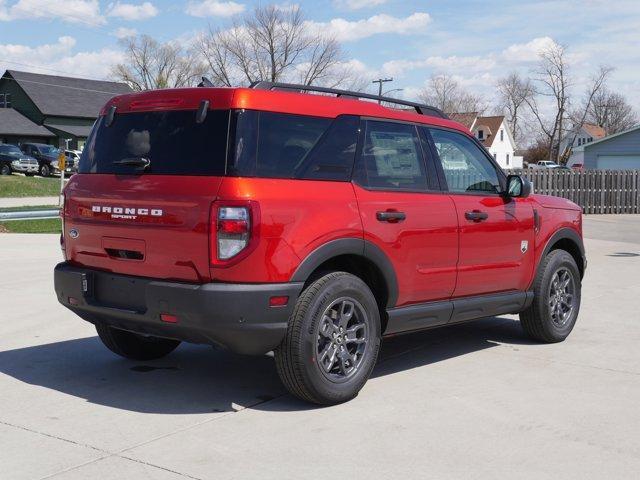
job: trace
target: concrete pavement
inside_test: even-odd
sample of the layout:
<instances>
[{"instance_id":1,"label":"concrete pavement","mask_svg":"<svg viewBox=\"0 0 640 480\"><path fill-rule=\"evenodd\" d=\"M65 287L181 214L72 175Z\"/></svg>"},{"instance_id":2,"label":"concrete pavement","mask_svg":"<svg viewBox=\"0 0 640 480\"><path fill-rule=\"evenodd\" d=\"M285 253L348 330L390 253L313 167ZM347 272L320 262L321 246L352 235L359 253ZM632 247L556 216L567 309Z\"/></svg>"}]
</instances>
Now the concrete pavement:
<instances>
[{"instance_id":1,"label":"concrete pavement","mask_svg":"<svg viewBox=\"0 0 640 480\"><path fill-rule=\"evenodd\" d=\"M52 197L14 197L0 198L0 208L8 208L24 206L43 205L50 205L57 206L59 203L59 197L54 196Z\"/></svg>"},{"instance_id":2,"label":"concrete pavement","mask_svg":"<svg viewBox=\"0 0 640 480\"><path fill-rule=\"evenodd\" d=\"M557 345L537 345L524 338L514 317L507 316L385 340L381 360L358 399L332 408L313 408L288 396L278 380L271 357L243 357L201 346L184 345L167 358L152 362L130 362L112 355L99 342L92 327L58 305L52 290L52 267L61 258L56 235L0 235L0 439L0 477L15 479L129 479L324 478L328 475L386 479L433 478L633 478L640 469L640 349L640 325L636 301L640 294L640 216L585 217L589 267L584 281L582 313L570 339Z\"/></svg>"}]
</instances>

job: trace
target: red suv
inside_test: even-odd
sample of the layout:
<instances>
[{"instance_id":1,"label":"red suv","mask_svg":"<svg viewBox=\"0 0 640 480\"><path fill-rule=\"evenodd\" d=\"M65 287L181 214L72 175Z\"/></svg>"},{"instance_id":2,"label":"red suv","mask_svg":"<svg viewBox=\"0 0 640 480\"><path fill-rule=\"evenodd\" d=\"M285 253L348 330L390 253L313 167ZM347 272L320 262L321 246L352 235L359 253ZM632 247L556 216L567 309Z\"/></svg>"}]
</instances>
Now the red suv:
<instances>
[{"instance_id":1,"label":"red suv","mask_svg":"<svg viewBox=\"0 0 640 480\"><path fill-rule=\"evenodd\" d=\"M295 396L321 405L342 402L355 397L374 369L382 337L497 315L519 313L525 333L542 342L564 341L574 326L580 305L581 280L586 266L582 237L581 208L565 199L530 194L531 184L517 175L507 176L469 131L432 107L364 94L305 86L262 82L250 88L194 88L151 91L115 97L104 107L85 146L78 170L65 189L62 248L66 261L55 267L55 289L60 303L94 325L105 345L118 355L139 360L157 359L173 351L181 341L219 345L240 353L260 355L273 350L280 379ZM369 100L393 102L403 108L389 108Z\"/></svg>"}]
</instances>

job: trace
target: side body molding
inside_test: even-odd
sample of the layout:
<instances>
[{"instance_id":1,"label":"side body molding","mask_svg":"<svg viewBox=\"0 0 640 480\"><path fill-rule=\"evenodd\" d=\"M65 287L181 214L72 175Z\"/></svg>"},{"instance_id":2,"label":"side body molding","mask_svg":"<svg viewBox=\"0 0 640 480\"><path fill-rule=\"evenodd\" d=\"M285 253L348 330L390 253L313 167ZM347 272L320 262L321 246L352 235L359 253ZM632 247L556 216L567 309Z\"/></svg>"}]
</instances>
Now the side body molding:
<instances>
[{"instance_id":1,"label":"side body molding","mask_svg":"<svg viewBox=\"0 0 640 480\"><path fill-rule=\"evenodd\" d=\"M387 308L392 308L396 303L398 295L398 284L396 275L392 263L383 251L379 247L372 243L360 238L344 238L331 241L319 247L310 253L302 262L298 267L290 280L292 282L305 282L315 269L328 260L343 255L355 255L366 258L378 268L385 280L387 285L389 294L387 304Z\"/></svg>"}]
</instances>

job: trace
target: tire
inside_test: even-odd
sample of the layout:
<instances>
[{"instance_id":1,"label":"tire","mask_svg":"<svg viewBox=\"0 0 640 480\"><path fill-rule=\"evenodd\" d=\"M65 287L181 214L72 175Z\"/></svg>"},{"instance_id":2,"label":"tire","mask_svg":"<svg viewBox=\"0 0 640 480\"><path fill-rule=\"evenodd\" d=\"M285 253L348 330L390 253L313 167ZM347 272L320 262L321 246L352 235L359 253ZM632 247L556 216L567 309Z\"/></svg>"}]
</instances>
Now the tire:
<instances>
[{"instance_id":1,"label":"tire","mask_svg":"<svg viewBox=\"0 0 640 480\"><path fill-rule=\"evenodd\" d=\"M45 177L49 177L51 174L51 168L49 165L45 164L44 164L40 166L39 171L40 176Z\"/></svg>"},{"instance_id":2,"label":"tire","mask_svg":"<svg viewBox=\"0 0 640 480\"><path fill-rule=\"evenodd\" d=\"M100 339L109 350L125 358L136 360L152 360L164 357L173 351L180 343L180 341L155 337L149 337L118 329L102 324L96 324L96 329Z\"/></svg>"},{"instance_id":3,"label":"tire","mask_svg":"<svg viewBox=\"0 0 640 480\"><path fill-rule=\"evenodd\" d=\"M7 164L2 164L0 167L0 175L11 175L12 171L10 166Z\"/></svg>"},{"instance_id":4,"label":"tire","mask_svg":"<svg viewBox=\"0 0 640 480\"><path fill-rule=\"evenodd\" d=\"M526 334L535 340L547 343L554 343L564 341L572 330L576 322L579 311L581 298L581 280L579 270L573 257L567 252L563 250L552 250L541 262L534 283L534 299L530 307L520 313L520 322Z\"/></svg>"},{"instance_id":5,"label":"tire","mask_svg":"<svg viewBox=\"0 0 640 480\"><path fill-rule=\"evenodd\" d=\"M380 315L376 301L370 289L360 278L345 272L333 272L320 277L306 287L298 299L289 321L285 339L275 352L275 361L280 378L290 393L302 400L321 405L330 405L345 402L355 397L367 381L376 363L381 341Z\"/></svg>"}]
</instances>

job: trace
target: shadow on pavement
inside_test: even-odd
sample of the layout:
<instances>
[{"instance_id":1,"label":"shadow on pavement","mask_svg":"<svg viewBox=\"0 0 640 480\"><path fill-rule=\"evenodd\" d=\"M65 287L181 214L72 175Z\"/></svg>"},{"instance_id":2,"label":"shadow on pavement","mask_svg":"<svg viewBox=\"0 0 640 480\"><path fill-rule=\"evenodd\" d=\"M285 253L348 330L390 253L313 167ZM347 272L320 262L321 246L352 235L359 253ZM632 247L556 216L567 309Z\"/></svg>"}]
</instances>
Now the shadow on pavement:
<instances>
[{"instance_id":1,"label":"shadow on pavement","mask_svg":"<svg viewBox=\"0 0 640 480\"><path fill-rule=\"evenodd\" d=\"M191 414L232 411L241 406L272 411L304 410L314 407L288 396L279 381L272 358L268 356L255 357L238 355L204 346L184 344L166 358L149 362L138 362L122 359L107 351L96 336L0 352L0 372L26 383L58 391L96 404L129 411L160 414ZM528 343L522 333L518 322L503 318L492 318L475 322L385 339L373 377L379 377L427 365L499 345ZM286 397L277 402L268 401L279 397Z\"/></svg>"}]
</instances>

